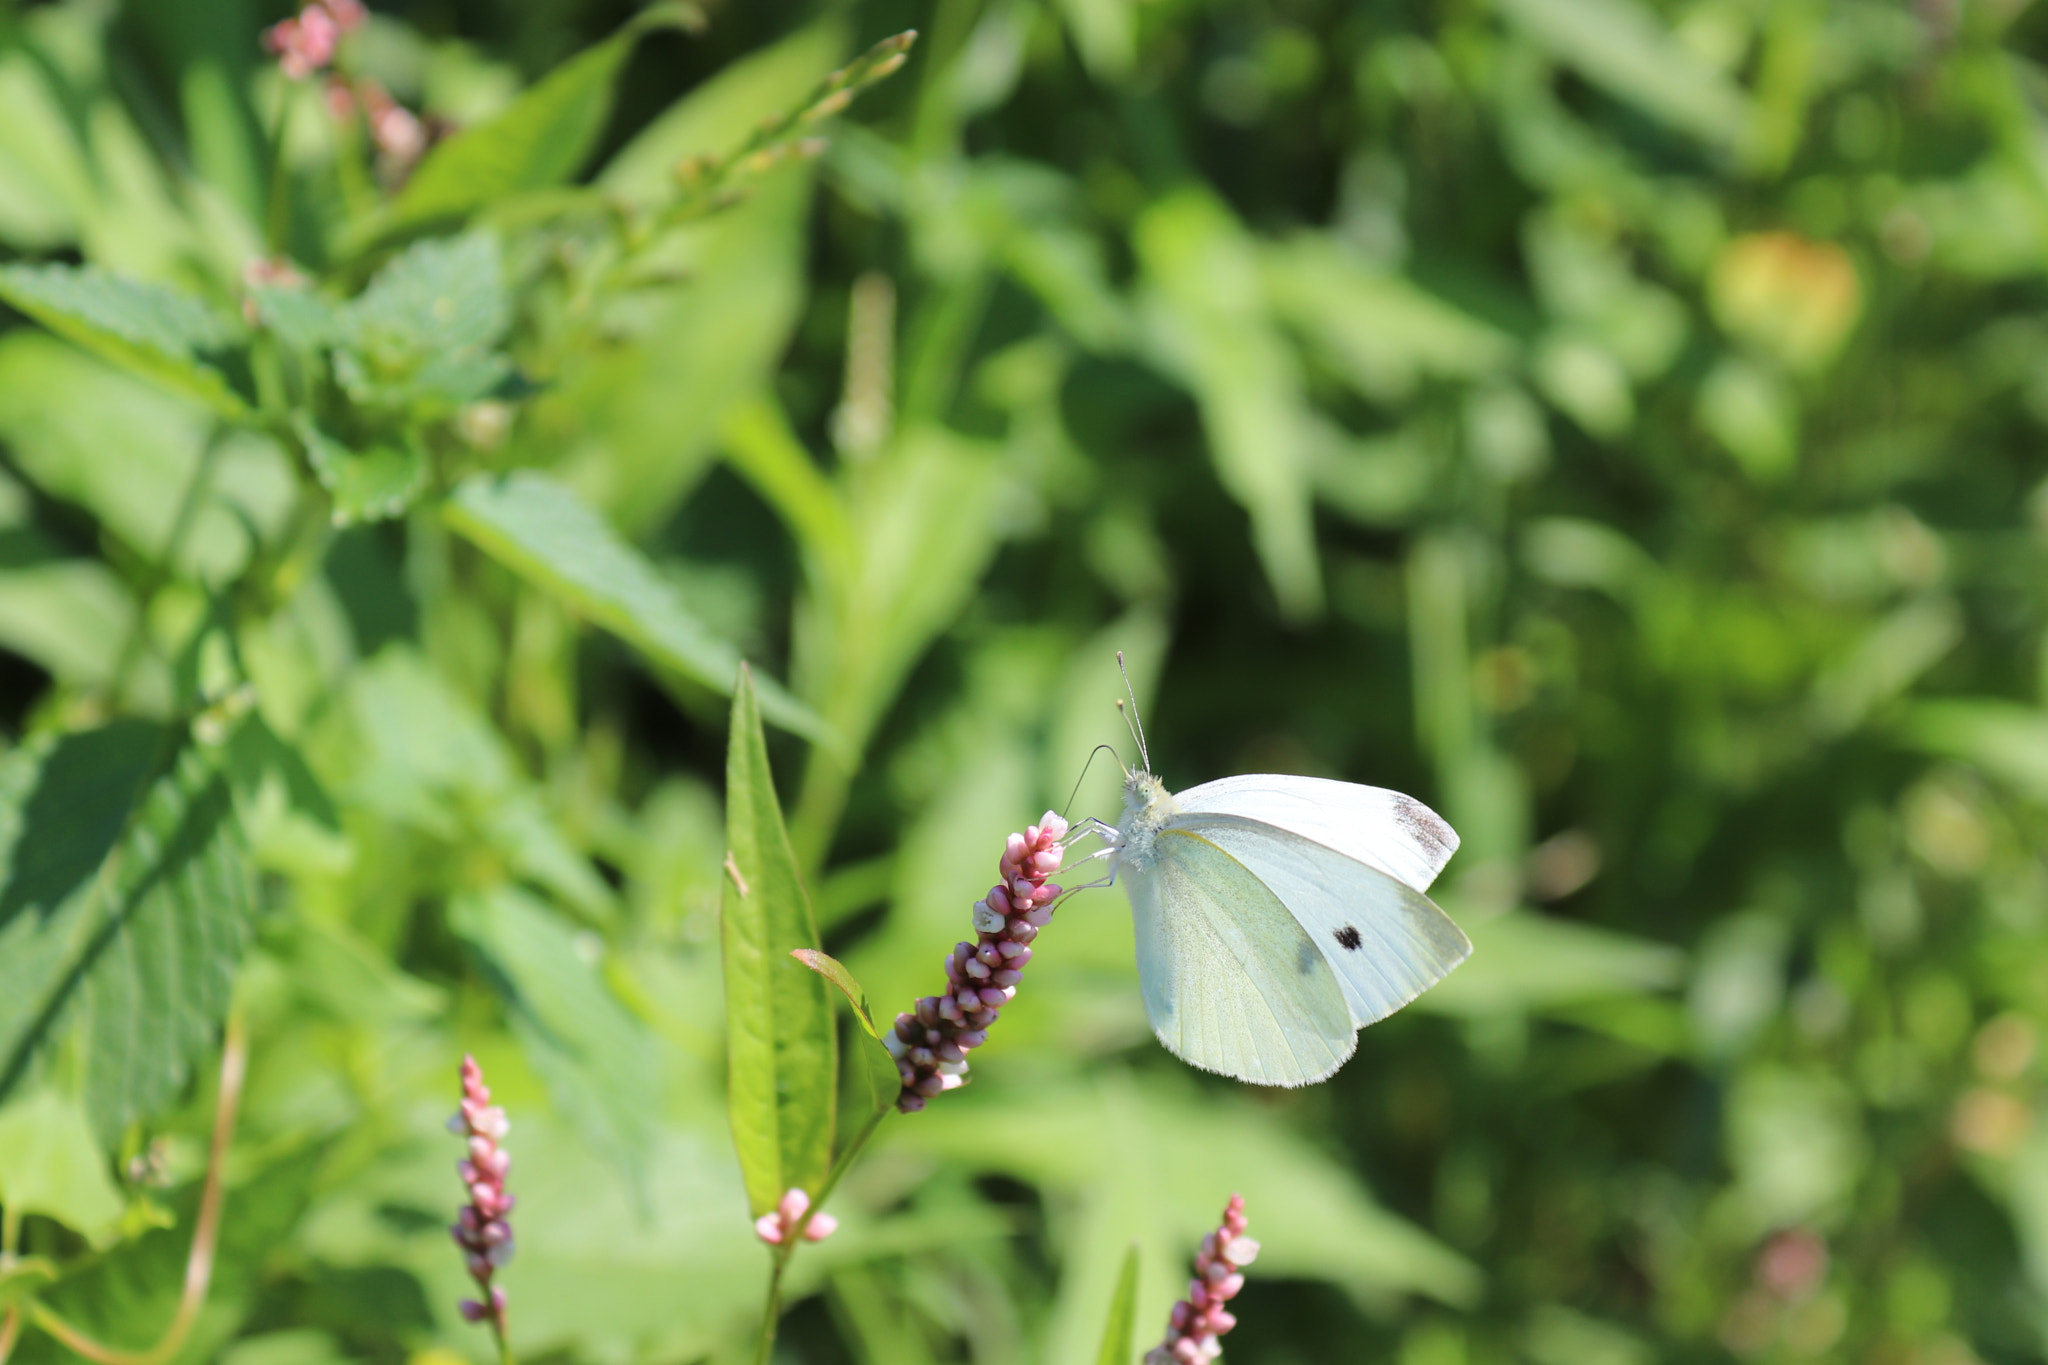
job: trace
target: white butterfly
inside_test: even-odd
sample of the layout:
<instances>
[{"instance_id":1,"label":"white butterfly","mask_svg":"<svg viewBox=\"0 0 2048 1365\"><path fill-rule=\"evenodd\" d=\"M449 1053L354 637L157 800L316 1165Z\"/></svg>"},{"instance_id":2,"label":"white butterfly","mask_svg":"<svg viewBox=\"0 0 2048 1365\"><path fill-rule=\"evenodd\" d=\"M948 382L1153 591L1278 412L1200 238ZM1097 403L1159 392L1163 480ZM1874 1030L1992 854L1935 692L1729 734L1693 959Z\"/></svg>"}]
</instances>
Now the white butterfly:
<instances>
[{"instance_id":1,"label":"white butterfly","mask_svg":"<svg viewBox=\"0 0 2048 1365\"><path fill-rule=\"evenodd\" d=\"M1114 827L1090 821L1104 841L1110 881L1124 881L1134 910L1139 971L1148 1017L1161 1043L1184 1061L1252 1083L1296 1087L1330 1077L1355 1050L1357 1029L1386 1017L1441 979L1471 953L1470 941L1423 893L1458 847L1456 832L1424 804L1394 791L1325 779L1267 774L1225 778L1170 795L1146 759L1125 778L1123 815Z\"/></svg>"}]
</instances>

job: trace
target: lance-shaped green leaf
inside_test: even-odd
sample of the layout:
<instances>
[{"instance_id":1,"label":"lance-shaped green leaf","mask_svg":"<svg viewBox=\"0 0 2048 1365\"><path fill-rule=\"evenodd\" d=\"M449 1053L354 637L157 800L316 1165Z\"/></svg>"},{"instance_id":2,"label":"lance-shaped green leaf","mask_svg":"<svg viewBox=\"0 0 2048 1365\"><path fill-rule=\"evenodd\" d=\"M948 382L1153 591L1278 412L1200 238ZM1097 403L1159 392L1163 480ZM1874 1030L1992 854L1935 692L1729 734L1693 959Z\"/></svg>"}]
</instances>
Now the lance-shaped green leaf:
<instances>
[{"instance_id":1,"label":"lance-shaped green leaf","mask_svg":"<svg viewBox=\"0 0 2048 1365\"><path fill-rule=\"evenodd\" d=\"M0 299L59 334L127 370L197 398L224 417L237 420L247 414L246 404L231 388L225 374L201 356L228 348L238 338L235 326L196 297L88 267L15 265L0 267Z\"/></svg>"},{"instance_id":2,"label":"lance-shaped green leaf","mask_svg":"<svg viewBox=\"0 0 2048 1365\"><path fill-rule=\"evenodd\" d=\"M445 506L445 517L457 531L525 579L558 595L575 610L626 640L656 665L724 693L741 664L738 648L717 636L690 613L657 568L568 487L540 472L520 471L502 477L474 476L459 485ZM771 681L756 682L761 713L783 727L815 740L830 741L829 730L816 714Z\"/></svg>"},{"instance_id":3,"label":"lance-shaped green leaf","mask_svg":"<svg viewBox=\"0 0 2048 1365\"><path fill-rule=\"evenodd\" d=\"M791 955L838 989L846 999L860 1028L866 1035L867 1042L856 1041L858 1059L874 1113L883 1113L893 1108L901 1092L902 1082L895 1060L884 1044L882 1026L878 1027L860 985L844 965L826 953L813 949L795 949Z\"/></svg>"},{"instance_id":4,"label":"lance-shaped green leaf","mask_svg":"<svg viewBox=\"0 0 2048 1365\"><path fill-rule=\"evenodd\" d=\"M18 1088L39 1060L61 1047L81 1059L88 1115L104 1140L173 1097L224 1016L254 900L249 863L217 748L173 741L160 727L130 720L95 730L33 741L0 761L0 1100Z\"/></svg>"},{"instance_id":5,"label":"lance-shaped green leaf","mask_svg":"<svg viewBox=\"0 0 2048 1365\"><path fill-rule=\"evenodd\" d=\"M1139 1274L1139 1245L1134 1242L1127 1251L1123 1260L1097 1360L1097 1365L1129 1365L1134 1331Z\"/></svg>"},{"instance_id":6,"label":"lance-shaped green leaf","mask_svg":"<svg viewBox=\"0 0 2048 1365\"><path fill-rule=\"evenodd\" d=\"M602 134L610 113L616 77L639 37L650 29L677 22L682 10L671 6L647 10L611 37L562 64L492 118L461 131L436 147L417 169L394 205L388 228L400 230L437 221L458 218L507 195L554 186L568 181L582 166Z\"/></svg>"},{"instance_id":7,"label":"lance-shaped green leaf","mask_svg":"<svg viewBox=\"0 0 2048 1365\"><path fill-rule=\"evenodd\" d=\"M793 950L818 948L815 922L774 789L752 676L742 665L734 691L727 770L728 875L722 902L722 938L729 1058L729 1117L753 1213L766 1213L790 1187L819 1193L832 1166L836 1063L834 1034L826 980L791 959Z\"/></svg>"}]
</instances>

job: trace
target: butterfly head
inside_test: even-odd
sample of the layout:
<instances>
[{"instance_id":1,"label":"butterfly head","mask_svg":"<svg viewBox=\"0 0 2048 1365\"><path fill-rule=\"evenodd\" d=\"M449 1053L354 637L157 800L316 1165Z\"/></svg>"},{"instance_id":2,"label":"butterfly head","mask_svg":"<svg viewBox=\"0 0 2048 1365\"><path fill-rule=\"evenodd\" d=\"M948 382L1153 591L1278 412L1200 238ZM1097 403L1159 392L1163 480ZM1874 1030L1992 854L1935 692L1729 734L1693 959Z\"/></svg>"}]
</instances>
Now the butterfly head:
<instances>
[{"instance_id":1,"label":"butterfly head","mask_svg":"<svg viewBox=\"0 0 2048 1365\"><path fill-rule=\"evenodd\" d=\"M1117 826L1118 841L1115 861L1119 864L1145 866L1152 859L1154 838L1178 810L1178 806L1160 779L1141 767L1128 773L1124 785L1123 812Z\"/></svg>"}]
</instances>

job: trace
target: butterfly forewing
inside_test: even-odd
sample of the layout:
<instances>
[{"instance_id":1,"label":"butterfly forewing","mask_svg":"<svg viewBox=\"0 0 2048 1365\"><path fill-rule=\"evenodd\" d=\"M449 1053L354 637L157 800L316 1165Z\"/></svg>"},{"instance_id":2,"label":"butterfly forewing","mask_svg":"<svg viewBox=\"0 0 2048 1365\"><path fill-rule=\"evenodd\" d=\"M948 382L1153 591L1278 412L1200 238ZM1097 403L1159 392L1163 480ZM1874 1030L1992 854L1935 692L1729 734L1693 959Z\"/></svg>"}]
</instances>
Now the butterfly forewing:
<instances>
[{"instance_id":1,"label":"butterfly forewing","mask_svg":"<svg viewBox=\"0 0 2048 1365\"><path fill-rule=\"evenodd\" d=\"M1216 843L1192 831L1169 827L1158 836L1151 865L1128 872L1126 879L1136 918L1138 961L1148 1016L1162 1044L1192 1064L1259 1084L1297 1086L1331 1075L1355 1049L1355 1026L1346 991L1300 920L1248 867Z\"/></svg>"},{"instance_id":2,"label":"butterfly forewing","mask_svg":"<svg viewBox=\"0 0 2048 1365\"><path fill-rule=\"evenodd\" d=\"M1181 811L1234 815L1286 830L1384 872L1417 891L1426 891L1458 846L1458 837L1448 824L1421 802L1392 790L1320 778L1271 774L1233 776L1178 792L1173 799Z\"/></svg>"},{"instance_id":3,"label":"butterfly forewing","mask_svg":"<svg viewBox=\"0 0 2048 1365\"><path fill-rule=\"evenodd\" d=\"M1176 816L1165 832L1195 834L1231 855L1283 905L1335 971L1355 1025L1367 1025L1387 1016L1436 983L1470 954L1471 946L1463 932L1428 899L1385 873L1289 831L1236 816L1194 813Z\"/></svg>"}]
</instances>

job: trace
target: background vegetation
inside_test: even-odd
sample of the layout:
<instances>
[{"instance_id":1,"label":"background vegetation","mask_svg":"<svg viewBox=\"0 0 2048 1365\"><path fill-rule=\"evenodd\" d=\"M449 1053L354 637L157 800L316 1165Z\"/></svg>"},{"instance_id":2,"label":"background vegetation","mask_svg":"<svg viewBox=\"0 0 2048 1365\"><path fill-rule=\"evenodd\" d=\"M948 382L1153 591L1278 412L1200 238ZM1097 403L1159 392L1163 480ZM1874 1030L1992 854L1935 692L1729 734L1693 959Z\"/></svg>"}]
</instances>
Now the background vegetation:
<instances>
[{"instance_id":1,"label":"background vegetation","mask_svg":"<svg viewBox=\"0 0 2048 1365\"><path fill-rule=\"evenodd\" d=\"M2042 18L2017 0L843 1L632 14L609 0L389 4L343 43L337 67L426 115L427 159L276 70L257 35L286 12L243 0L0 4L0 568L0 848L0 1192L4 1303L28 1295L104 1341L141 1348L170 1320L196 1212L230 995L249 1047L212 1292L179 1358L251 1365L484 1358L452 1246L455 1063L473 1051L513 1116L512 1338L528 1360L690 1362L744 1343L767 1275L727 1127L718 936L726 699L742 654L760 669L773 758L825 940L887 1011L932 988L1008 833L1062 802L1094 743L1119 740L1113 649L1131 656L1160 773L1175 787L1243 770L1322 773L1418 793L1464 835L1440 892L1477 952L1321 1087L1269 1094L1190 1072L1145 1031L1121 896L1094 891L1065 907L966 1090L889 1124L831 1203L844 1229L795 1258L781 1359L901 1365L1091 1360L1125 1244L1142 1243L1141 1335L1155 1331L1195 1242L1236 1188L1264 1245L1227 1348L1236 1362L1595 1365L1740 1359L1946 1365L2038 1359L2048 1346L2048 1143L2037 1042L2048 1013L2048 642L2043 642L2048 209ZM834 122L817 83L871 42L917 27L910 63ZM1073 811L1110 814L1114 774L1097 763ZM17 1361L69 1358L45 1331L25 1331Z\"/></svg>"}]
</instances>

